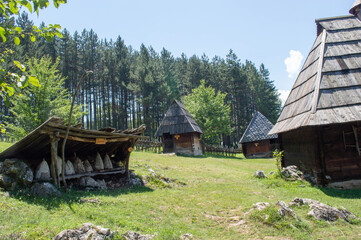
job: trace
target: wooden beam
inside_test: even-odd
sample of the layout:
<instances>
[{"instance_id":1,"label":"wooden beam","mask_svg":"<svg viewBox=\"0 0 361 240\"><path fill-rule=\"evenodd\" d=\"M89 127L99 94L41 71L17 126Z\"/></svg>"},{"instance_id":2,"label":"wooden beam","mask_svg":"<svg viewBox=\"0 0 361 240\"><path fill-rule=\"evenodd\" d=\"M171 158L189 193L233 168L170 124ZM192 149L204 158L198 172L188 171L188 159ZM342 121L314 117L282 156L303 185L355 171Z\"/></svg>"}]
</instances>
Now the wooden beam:
<instances>
[{"instance_id":1,"label":"wooden beam","mask_svg":"<svg viewBox=\"0 0 361 240\"><path fill-rule=\"evenodd\" d=\"M57 164L57 156L58 156L57 152L59 139L58 137L58 133L53 134L55 135L50 135L51 142L50 143L51 151L50 149L51 155L51 172L53 179L55 185L59 187L60 186L60 182L58 173Z\"/></svg>"},{"instance_id":2,"label":"wooden beam","mask_svg":"<svg viewBox=\"0 0 361 240\"><path fill-rule=\"evenodd\" d=\"M354 126L352 126L355 139L356 150L357 150L359 156L361 156L360 148L358 139L357 128Z\"/></svg>"},{"instance_id":3,"label":"wooden beam","mask_svg":"<svg viewBox=\"0 0 361 240\"><path fill-rule=\"evenodd\" d=\"M79 142L92 143L97 144L97 139L100 139L98 138L88 138L82 137L68 136L68 140L78 141ZM106 140L105 141L105 143L123 142L125 142L129 140L129 138L125 138L121 137L123 138L111 138L107 139L101 138L102 141ZM59 136L60 138L64 138L65 136L64 134L60 134ZM100 144L99 142L98 144Z\"/></svg>"},{"instance_id":4,"label":"wooden beam","mask_svg":"<svg viewBox=\"0 0 361 240\"><path fill-rule=\"evenodd\" d=\"M322 38L320 49L320 54L317 72L318 72L317 75L315 83L315 87L312 106L312 110L311 112L312 114L316 113L319 96L319 92L322 78L322 72L324 57L324 53L326 42L327 32L324 28Z\"/></svg>"}]
</instances>

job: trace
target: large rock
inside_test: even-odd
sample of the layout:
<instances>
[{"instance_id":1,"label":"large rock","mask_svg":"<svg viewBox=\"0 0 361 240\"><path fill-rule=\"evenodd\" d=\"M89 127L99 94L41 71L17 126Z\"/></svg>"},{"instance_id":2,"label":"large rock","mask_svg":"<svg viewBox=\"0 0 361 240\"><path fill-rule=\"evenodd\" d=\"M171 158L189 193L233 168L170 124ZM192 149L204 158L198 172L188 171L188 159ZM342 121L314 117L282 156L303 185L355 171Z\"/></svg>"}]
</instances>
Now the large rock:
<instances>
[{"instance_id":1,"label":"large rock","mask_svg":"<svg viewBox=\"0 0 361 240\"><path fill-rule=\"evenodd\" d=\"M0 179L0 186L6 189L12 188L16 185L22 186L29 186L32 182L34 178L34 175L32 171L28 165L23 161L19 159L6 159L3 163L0 172L2 173Z\"/></svg>"},{"instance_id":2,"label":"large rock","mask_svg":"<svg viewBox=\"0 0 361 240\"><path fill-rule=\"evenodd\" d=\"M254 204L253 204L251 209L245 213L246 215L250 213L255 210L262 211L271 205L267 202L259 202Z\"/></svg>"},{"instance_id":3,"label":"large rock","mask_svg":"<svg viewBox=\"0 0 361 240\"><path fill-rule=\"evenodd\" d=\"M303 173L299 170L297 166L292 165L282 169L282 174L285 178L289 178L293 179L302 180L304 179L304 177Z\"/></svg>"},{"instance_id":4,"label":"large rock","mask_svg":"<svg viewBox=\"0 0 361 240\"><path fill-rule=\"evenodd\" d=\"M83 228L71 230L65 230L56 235L53 239L54 240L86 240L98 240L109 239L113 239L115 232L110 231L110 229L94 225L90 223L84 223L82 227Z\"/></svg>"},{"instance_id":5,"label":"large rock","mask_svg":"<svg viewBox=\"0 0 361 240\"><path fill-rule=\"evenodd\" d=\"M8 190L12 189L13 185L15 188L16 183L13 179L4 174L0 174L0 187L4 188L4 189Z\"/></svg>"},{"instance_id":6,"label":"large rock","mask_svg":"<svg viewBox=\"0 0 361 240\"><path fill-rule=\"evenodd\" d=\"M47 163L44 158L43 160L39 165L36 170L35 179L40 180L49 180L51 176L50 171L50 169L48 163Z\"/></svg>"},{"instance_id":7,"label":"large rock","mask_svg":"<svg viewBox=\"0 0 361 240\"><path fill-rule=\"evenodd\" d=\"M150 240L154 239L154 236L152 235L142 235L142 234L130 231L126 232L122 237L126 240Z\"/></svg>"},{"instance_id":8,"label":"large rock","mask_svg":"<svg viewBox=\"0 0 361 240\"><path fill-rule=\"evenodd\" d=\"M112 169L113 167L112 163L108 154L106 154L104 158L104 169Z\"/></svg>"},{"instance_id":9,"label":"large rock","mask_svg":"<svg viewBox=\"0 0 361 240\"><path fill-rule=\"evenodd\" d=\"M51 183L45 182L43 183L35 183L31 188L30 192L34 195L43 196L43 197L54 196L61 196L61 192L53 185Z\"/></svg>"},{"instance_id":10,"label":"large rock","mask_svg":"<svg viewBox=\"0 0 361 240\"><path fill-rule=\"evenodd\" d=\"M71 175L75 174L75 170L73 165L71 161L69 160L67 160L65 167L65 175Z\"/></svg>"},{"instance_id":11,"label":"large rock","mask_svg":"<svg viewBox=\"0 0 361 240\"><path fill-rule=\"evenodd\" d=\"M89 161L87 160L85 160L84 163L84 167L86 172L92 172L93 170L93 169Z\"/></svg>"},{"instance_id":12,"label":"large rock","mask_svg":"<svg viewBox=\"0 0 361 240\"><path fill-rule=\"evenodd\" d=\"M80 158L76 157L75 158L73 162L74 169L77 174L85 173L86 172L84 167L83 163Z\"/></svg>"},{"instance_id":13,"label":"large rock","mask_svg":"<svg viewBox=\"0 0 361 240\"><path fill-rule=\"evenodd\" d=\"M350 219L354 219L357 217L346 209L338 209L327 205L322 203L312 203L314 204L310 204L310 207L311 211L307 214L314 217L315 219L320 220L331 221L335 221L338 219L342 219L346 221L347 223Z\"/></svg>"},{"instance_id":14,"label":"large rock","mask_svg":"<svg viewBox=\"0 0 361 240\"><path fill-rule=\"evenodd\" d=\"M99 153L97 153L94 165L94 169L97 170L104 170L104 164L102 159Z\"/></svg>"},{"instance_id":15,"label":"large rock","mask_svg":"<svg viewBox=\"0 0 361 240\"><path fill-rule=\"evenodd\" d=\"M106 188L106 185L104 180L103 179L104 183L101 181L99 181L99 182L90 177L83 177L79 179L79 186L86 188L104 189Z\"/></svg>"},{"instance_id":16,"label":"large rock","mask_svg":"<svg viewBox=\"0 0 361 240\"><path fill-rule=\"evenodd\" d=\"M259 178L267 178L267 177L263 171L258 170L254 173L254 177Z\"/></svg>"},{"instance_id":17,"label":"large rock","mask_svg":"<svg viewBox=\"0 0 361 240\"><path fill-rule=\"evenodd\" d=\"M312 199L302 198L298 198L296 197L293 201L289 203L290 208L291 206L295 206L299 207L305 205L315 204L315 203L317 204L321 202L313 200Z\"/></svg>"},{"instance_id":18,"label":"large rock","mask_svg":"<svg viewBox=\"0 0 361 240\"><path fill-rule=\"evenodd\" d=\"M286 203L282 201L278 201L276 205L278 207L279 207L278 213L283 217L288 216L290 216L296 219L296 220L300 220L299 218L296 214Z\"/></svg>"}]
</instances>

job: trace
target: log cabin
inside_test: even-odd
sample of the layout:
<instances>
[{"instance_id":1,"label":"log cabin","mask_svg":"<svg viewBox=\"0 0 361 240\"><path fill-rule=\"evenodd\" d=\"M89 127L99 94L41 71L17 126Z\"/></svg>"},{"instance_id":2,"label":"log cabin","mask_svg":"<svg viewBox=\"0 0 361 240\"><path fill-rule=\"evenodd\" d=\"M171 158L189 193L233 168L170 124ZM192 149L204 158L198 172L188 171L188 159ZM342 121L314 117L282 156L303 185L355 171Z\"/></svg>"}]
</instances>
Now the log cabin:
<instances>
[{"instance_id":1,"label":"log cabin","mask_svg":"<svg viewBox=\"0 0 361 240\"><path fill-rule=\"evenodd\" d=\"M268 135L269 131L272 129L273 125L264 115L257 111L254 115L253 118L249 124L240 141L239 144L241 144L243 153L246 158L253 158L272 157L272 153L277 147L277 134Z\"/></svg>"},{"instance_id":2,"label":"log cabin","mask_svg":"<svg viewBox=\"0 0 361 240\"><path fill-rule=\"evenodd\" d=\"M165 153L177 153L189 155L202 155L202 147L200 137L203 132L180 101L174 100L169 108L166 113L160 125L155 134L156 137L162 137L163 151Z\"/></svg>"},{"instance_id":3,"label":"log cabin","mask_svg":"<svg viewBox=\"0 0 361 240\"><path fill-rule=\"evenodd\" d=\"M316 20L317 30L317 37L285 103L277 122L269 134L278 134L281 148L284 152L282 166L296 165L304 171L313 175L317 180L317 184L322 185L335 182L354 181L361 178L361 153L360 149L361 125L361 26L360 15L361 0L357 0L350 10L351 15L319 19Z\"/></svg>"}]
</instances>

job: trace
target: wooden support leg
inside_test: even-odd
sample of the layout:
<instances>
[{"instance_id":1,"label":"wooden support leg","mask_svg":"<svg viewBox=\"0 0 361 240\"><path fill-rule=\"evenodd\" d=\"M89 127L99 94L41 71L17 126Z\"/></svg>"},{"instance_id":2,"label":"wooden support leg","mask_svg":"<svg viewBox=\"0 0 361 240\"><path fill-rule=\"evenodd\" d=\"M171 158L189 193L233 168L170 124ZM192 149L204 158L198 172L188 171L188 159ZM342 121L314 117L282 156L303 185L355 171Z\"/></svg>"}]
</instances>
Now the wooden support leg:
<instances>
[{"instance_id":1,"label":"wooden support leg","mask_svg":"<svg viewBox=\"0 0 361 240\"><path fill-rule=\"evenodd\" d=\"M57 154L59 138L55 136L50 136L51 140L51 163L52 161L51 168L51 172L53 179L55 185L59 187L60 185L60 181L58 173L57 158L58 154Z\"/></svg>"}]
</instances>

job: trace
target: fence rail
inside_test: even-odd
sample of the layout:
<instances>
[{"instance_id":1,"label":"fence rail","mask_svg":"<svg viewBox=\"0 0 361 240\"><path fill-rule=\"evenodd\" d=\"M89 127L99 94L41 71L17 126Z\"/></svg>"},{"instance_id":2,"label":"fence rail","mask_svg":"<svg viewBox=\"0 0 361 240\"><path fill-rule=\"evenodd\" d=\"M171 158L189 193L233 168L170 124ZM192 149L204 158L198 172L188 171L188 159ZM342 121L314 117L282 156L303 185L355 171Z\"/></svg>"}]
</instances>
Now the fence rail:
<instances>
[{"instance_id":1,"label":"fence rail","mask_svg":"<svg viewBox=\"0 0 361 240\"><path fill-rule=\"evenodd\" d=\"M5 136L0 136L0 141L2 142L6 142L13 143L17 141L14 139L15 138Z\"/></svg>"},{"instance_id":2,"label":"fence rail","mask_svg":"<svg viewBox=\"0 0 361 240\"><path fill-rule=\"evenodd\" d=\"M162 151L162 144L160 141L152 140L139 140L136 142L135 149L137 151L144 151L148 152L161 153Z\"/></svg>"},{"instance_id":3,"label":"fence rail","mask_svg":"<svg viewBox=\"0 0 361 240\"><path fill-rule=\"evenodd\" d=\"M218 154L222 155L227 156L235 157L237 153L238 154L243 152L239 149L229 148L218 147L214 146L206 146L205 145L204 150L205 153Z\"/></svg>"}]
</instances>

